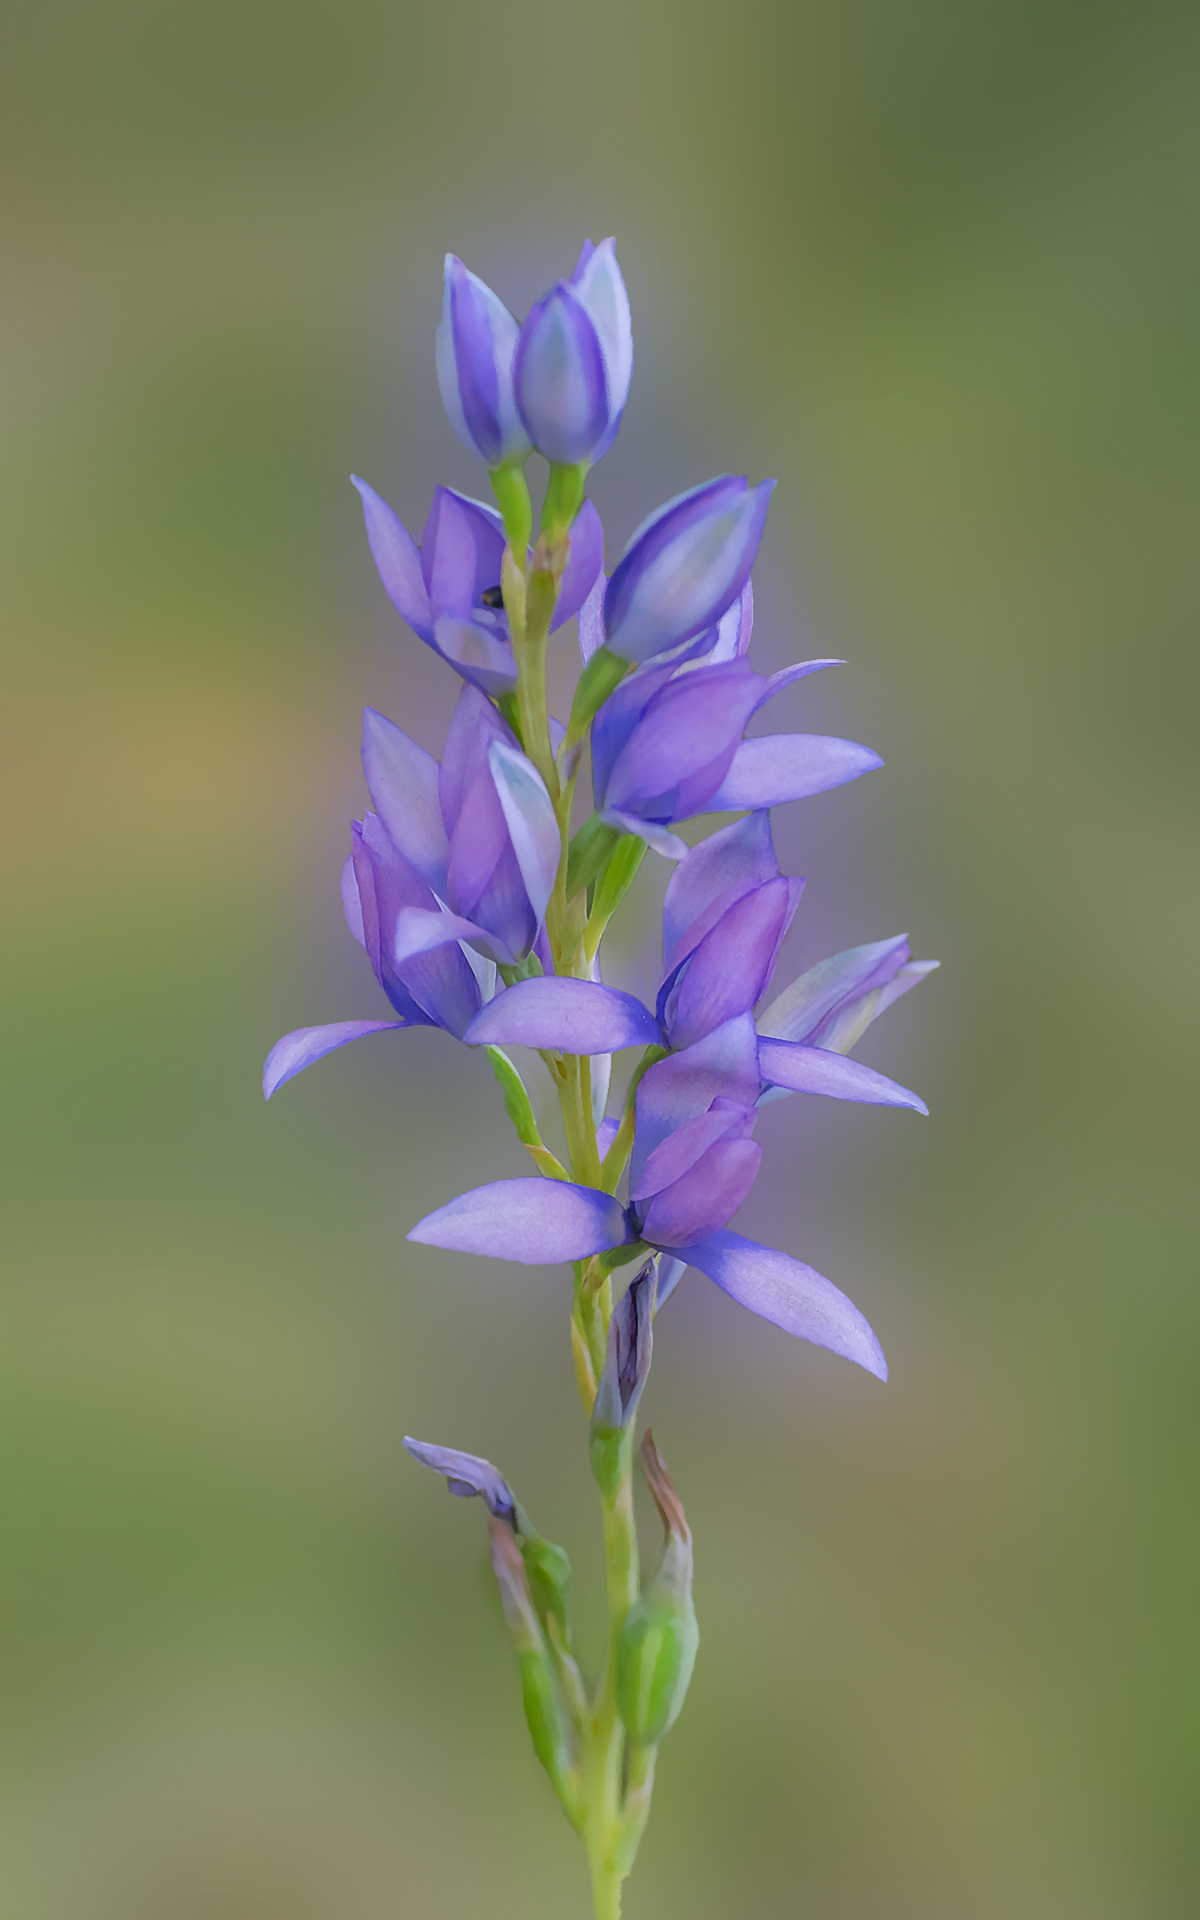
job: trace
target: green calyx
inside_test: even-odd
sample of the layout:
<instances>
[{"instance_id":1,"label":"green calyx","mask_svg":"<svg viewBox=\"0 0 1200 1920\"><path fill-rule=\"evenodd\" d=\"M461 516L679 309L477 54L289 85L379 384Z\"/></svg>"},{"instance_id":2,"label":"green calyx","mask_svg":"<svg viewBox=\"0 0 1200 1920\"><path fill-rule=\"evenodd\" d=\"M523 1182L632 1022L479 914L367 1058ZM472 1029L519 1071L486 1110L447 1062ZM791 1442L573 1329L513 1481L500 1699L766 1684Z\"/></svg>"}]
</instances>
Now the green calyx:
<instances>
[{"instance_id":1,"label":"green calyx","mask_svg":"<svg viewBox=\"0 0 1200 1920\"><path fill-rule=\"evenodd\" d=\"M602 821L599 815L593 813L583 824L570 841L566 881L566 895L569 900L593 882L614 853L623 836L621 830Z\"/></svg>"},{"instance_id":2,"label":"green calyx","mask_svg":"<svg viewBox=\"0 0 1200 1920\"><path fill-rule=\"evenodd\" d=\"M583 502L588 468L588 464L568 465L552 463L542 510L541 528L549 543L553 545L567 534Z\"/></svg>"},{"instance_id":3,"label":"green calyx","mask_svg":"<svg viewBox=\"0 0 1200 1920\"><path fill-rule=\"evenodd\" d=\"M489 477L504 523L510 547L520 566L524 567L532 532L532 504L523 465L511 463L489 470Z\"/></svg>"},{"instance_id":4,"label":"green calyx","mask_svg":"<svg viewBox=\"0 0 1200 1920\"><path fill-rule=\"evenodd\" d=\"M593 716L630 671L630 663L602 645L591 655L576 686L565 744L573 745L582 738Z\"/></svg>"}]
</instances>

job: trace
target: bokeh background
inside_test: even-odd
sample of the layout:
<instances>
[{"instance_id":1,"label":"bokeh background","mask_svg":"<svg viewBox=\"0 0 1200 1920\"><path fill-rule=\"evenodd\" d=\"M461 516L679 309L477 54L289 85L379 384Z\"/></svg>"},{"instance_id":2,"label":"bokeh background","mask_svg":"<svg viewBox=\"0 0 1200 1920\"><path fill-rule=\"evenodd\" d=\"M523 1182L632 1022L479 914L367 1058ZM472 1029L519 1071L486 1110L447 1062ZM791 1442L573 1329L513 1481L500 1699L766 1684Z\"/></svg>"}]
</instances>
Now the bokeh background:
<instances>
[{"instance_id":1,"label":"bokeh background","mask_svg":"<svg viewBox=\"0 0 1200 1920\"><path fill-rule=\"evenodd\" d=\"M686 1715L664 1748L655 1816L628 1897L629 1920L1164 1920L1200 1910L1195 1177L1195 928L1189 889L1197 604L1198 16L1177 4L1002 0L563 1L403 0L8 0L4 65L6 703L3 760L6 1304L0 1349L5 1658L0 1911L16 1920L550 1920L587 1913L582 1859L525 1744L510 1653L484 1571L482 1519L401 1454L403 1431L489 1453L576 1561L583 1646L599 1644L597 1537L558 1273L471 1263L404 1245L412 1218L470 1183L524 1170L482 1062L433 1033L350 1049L262 1105L260 1059L281 1031L381 1005L336 900L366 699L439 748L456 688L382 598L346 474L362 471L419 527L435 479L478 490L481 477L443 422L431 365L444 250L461 252L520 311L573 262L580 238L616 232L634 307L638 368L626 427L594 481L614 557L654 502L723 468L781 478L758 576L760 663L835 652L850 664L788 694L775 723L869 740L886 771L787 812L779 842L809 886L787 957L796 963L903 928L944 970L873 1030L861 1056L927 1094L932 1119L794 1100L763 1115L766 1170L739 1223L829 1272L870 1315L892 1361L888 1387L749 1318L692 1275L663 1318L647 1408L695 1524L703 1647ZM643 933L622 945L613 978L648 981L656 880L646 862Z\"/></svg>"}]
</instances>

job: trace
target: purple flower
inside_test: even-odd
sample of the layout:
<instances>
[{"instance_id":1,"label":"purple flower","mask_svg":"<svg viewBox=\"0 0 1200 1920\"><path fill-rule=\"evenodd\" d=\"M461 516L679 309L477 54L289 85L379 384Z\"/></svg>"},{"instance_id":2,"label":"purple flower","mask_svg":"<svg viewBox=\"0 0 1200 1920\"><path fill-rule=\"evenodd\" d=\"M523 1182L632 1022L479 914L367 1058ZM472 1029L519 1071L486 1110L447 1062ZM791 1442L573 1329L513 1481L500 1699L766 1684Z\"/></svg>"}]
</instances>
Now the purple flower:
<instances>
[{"instance_id":1,"label":"purple flower","mask_svg":"<svg viewBox=\"0 0 1200 1920\"><path fill-rule=\"evenodd\" d=\"M413 1242L533 1264L580 1259L643 1242L704 1271L730 1296L786 1330L850 1358L881 1378L887 1378L883 1354L866 1321L839 1290L808 1266L728 1230L724 1223L742 1202L758 1168L759 1150L749 1137L760 1085L754 1024L747 1013L649 1070L637 1091L637 1121L628 1206L594 1188L534 1178L500 1181L464 1194L423 1219L407 1236Z\"/></svg>"},{"instance_id":2,"label":"purple flower","mask_svg":"<svg viewBox=\"0 0 1200 1920\"><path fill-rule=\"evenodd\" d=\"M530 952L538 938L560 858L560 832L552 803L539 773L519 748L500 714L476 687L464 686L452 718L441 763L373 708L364 713L363 766L373 803L392 841L438 899L404 911L397 924L395 953L404 959L465 940L488 959L511 965Z\"/></svg>"},{"instance_id":3,"label":"purple flower","mask_svg":"<svg viewBox=\"0 0 1200 1920\"><path fill-rule=\"evenodd\" d=\"M741 655L715 664L668 663L643 669L626 679L598 710L591 735L595 808L605 824L637 834L666 856L679 860L688 849L668 830L670 824L706 811L760 810L836 787L882 765L879 756L866 747L833 737L793 734L742 740L744 729L757 709L791 682L834 662L820 660L802 663L769 677L759 676Z\"/></svg>"},{"instance_id":4,"label":"purple flower","mask_svg":"<svg viewBox=\"0 0 1200 1920\"><path fill-rule=\"evenodd\" d=\"M752 490L746 477L721 476L665 503L637 528L608 584L604 602L606 645L619 658L640 664L703 633L714 626L739 597L748 580L760 544L775 481L765 481Z\"/></svg>"},{"instance_id":5,"label":"purple flower","mask_svg":"<svg viewBox=\"0 0 1200 1920\"><path fill-rule=\"evenodd\" d=\"M516 321L491 289L467 269L455 255L445 257L443 317L436 334L435 351L438 382L450 422L462 443L490 468L526 459L532 445L518 414L514 397L513 370L519 329Z\"/></svg>"},{"instance_id":6,"label":"purple flower","mask_svg":"<svg viewBox=\"0 0 1200 1920\"><path fill-rule=\"evenodd\" d=\"M398 927L406 912L438 914L437 900L420 872L396 846L375 814L369 813L352 828L352 851L341 876L343 905L349 927L369 956L375 975L399 1017L392 1020L351 1021L306 1028L288 1034L273 1047L264 1066L263 1087L266 1099L297 1073L331 1051L366 1035L416 1026L439 1027L461 1038L479 1010L482 1000L480 984L460 947L450 944L402 958L398 957Z\"/></svg>"},{"instance_id":7,"label":"purple flower","mask_svg":"<svg viewBox=\"0 0 1200 1920\"><path fill-rule=\"evenodd\" d=\"M596 462L607 452L616 436L628 394L633 366L633 348L628 298L615 255L615 241L609 237L596 248L586 240L571 279L560 282L532 308L520 330L515 363L516 404L526 430L538 448L550 461L571 467Z\"/></svg>"},{"instance_id":8,"label":"purple flower","mask_svg":"<svg viewBox=\"0 0 1200 1920\"><path fill-rule=\"evenodd\" d=\"M514 690L517 676L507 617L500 596L501 566L506 539L502 518L495 509L444 487L436 488L419 550L391 507L364 480L351 476L363 503L369 545L387 596L414 632L468 682L494 697ZM569 555L560 586L550 631L578 612L603 566L603 534L598 514L591 502L585 502L571 529Z\"/></svg>"}]
</instances>

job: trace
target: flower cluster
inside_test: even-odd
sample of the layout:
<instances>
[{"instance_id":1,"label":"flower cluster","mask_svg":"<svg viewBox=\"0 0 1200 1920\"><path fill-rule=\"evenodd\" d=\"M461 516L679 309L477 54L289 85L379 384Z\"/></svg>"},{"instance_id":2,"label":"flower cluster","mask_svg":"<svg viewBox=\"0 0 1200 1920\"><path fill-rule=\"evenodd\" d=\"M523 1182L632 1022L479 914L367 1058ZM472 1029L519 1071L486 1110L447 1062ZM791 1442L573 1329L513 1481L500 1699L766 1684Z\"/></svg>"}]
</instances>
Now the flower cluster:
<instances>
[{"instance_id":1,"label":"flower cluster","mask_svg":"<svg viewBox=\"0 0 1200 1920\"><path fill-rule=\"evenodd\" d=\"M770 999L774 970L806 884L779 871L771 810L842 785L881 765L876 753L852 741L799 732L745 734L762 707L834 661L816 658L764 675L751 664L754 566L775 483L721 475L670 500L635 529L610 577L586 475L616 438L634 370L629 305L612 240L603 241L518 322L476 275L448 256L435 366L451 426L489 471L495 506L437 487L419 548L380 494L357 477L371 553L392 606L463 682L440 761L376 710L364 715L362 761L372 808L352 826L342 905L395 1016L304 1028L279 1041L265 1063L266 1096L321 1056L357 1038L424 1024L486 1054L536 1174L494 1182L448 1200L410 1229L408 1240L464 1253L574 1267L572 1343L601 1497L626 1530L633 1421L650 1366L653 1320L689 1265L757 1315L886 1379L880 1342L850 1299L805 1263L730 1228L760 1169L754 1126L763 1103L793 1092L925 1112L919 1096L850 1056L871 1023L937 963L913 961L904 935L823 959ZM569 1645L565 1556L533 1531L500 1473L479 1457L408 1441L411 1452L490 1508L494 1565L520 1661L533 1743L599 1871L621 1883L646 1814L655 1747L681 1705L695 1651L690 1531L657 1450L648 1442L643 1463L667 1530L662 1568L643 1591L634 1572L598 1703L589 1702ZM652 1005L601 980L601 940L647 849L673 863L663 910L661 979ZM546 712L545 651L551 635L577 615L581 671L568 718ZM562 1109L562 1156L543 1137L509 1046L540 1052ZM524 467L535 448L551 465L537 538ZM607 1114L613 1055L640 1048L619 1112ZM596 1775L588 1760L601 1736L625 1741L625 1766ZM575 825L577 781L589 752L593 808ZM614 1299L613 1275L636 1260L637 1278ZM708 820L691 845L676 829Z\"/></svg>"}]
</instances>

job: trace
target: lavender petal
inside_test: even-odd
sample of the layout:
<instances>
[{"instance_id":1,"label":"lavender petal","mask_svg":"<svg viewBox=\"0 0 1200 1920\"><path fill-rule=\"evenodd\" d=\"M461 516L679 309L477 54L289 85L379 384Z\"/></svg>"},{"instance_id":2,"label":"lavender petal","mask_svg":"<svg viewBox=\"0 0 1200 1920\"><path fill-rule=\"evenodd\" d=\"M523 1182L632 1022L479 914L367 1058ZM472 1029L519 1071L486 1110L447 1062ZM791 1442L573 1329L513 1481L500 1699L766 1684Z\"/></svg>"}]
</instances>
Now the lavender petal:
<instances>
[{"instance_id":1,"label":"lavender petal","mask_svg":"<svg viewBox=\"0 0 1200 1920\"><path fill-rule=\"evenodd\" d=\"M398 1030L416 1023L404 1019L353 1021L304 1028L285 1035L272 1048L266 1059L263 1074L263 1096L269 1100L280 1087L305 1068L327 1054L357 1039L381 1032Z\"/></svg>"},{"instance_id":2,"label":"lavender petal","mask_svg":"<svg viewBox=\"0 0 1200 1920\"><path fill-rule=\"evenodd\" d=\"M917 1094L843 1054L804 1044L767 1039L760 1041L759 1054L760 1066L765 1083L790 1090L865 1103L909 1108L927 1116L929 1110Z\"/></svg>"},{"instance_id":3,"label":"lavender petal","mask_svg":"<svg viewBox=\"0 0 1200 1920\"><path fill-rule=\"evenodd\" d=\"M631 995L595 982L560 975L524 980L496 995L474 1020L465 1037L468 1044L522 1045L588 1055L609 1053L628 1046L654 1044L661 1039L656 1021L646 1008Z\"/></svg>"},{"instance_id":4,"label":"lavender petal","mask_svg":"<svg viewBox=\"0 0 1200 1920\"><path fill-rule=\"evenodd\" d=\"M775 1249L768 1248L725 1229L686 1249L687 1262L704 1272L733 1299L784 1330L853 1361L881 1380L887 1380L887 1365L879 1342L862 1314L839 1289L812 1268Z\"/></svg>"},{"instance_id":5,"label":"lavender petal","mask_svg":"<svg viewBox=\"0 0 1200 1920\"><path fill-rule=\"evenodd\" d=\"M742 742L721 785L708 799L708 811L767 808L833 789L883 765L881 757L860 744L827 736L797 734L766 736Z\"/></svg>"},{"instance_id":6,"label":"lavender petal","mask_svg":"<svg viewBox=\"0 0 1200 1920\"><path fill-rule=\"evenodd\" d=\"M499 1181L463 1194L421 1220L405 1237L412 1242L528 1264L545 1264L581 1259L630 1242L634 1237L623 1208L615 1198L591 1188L536 1177Z\"/></svg>"}]
</instances>

